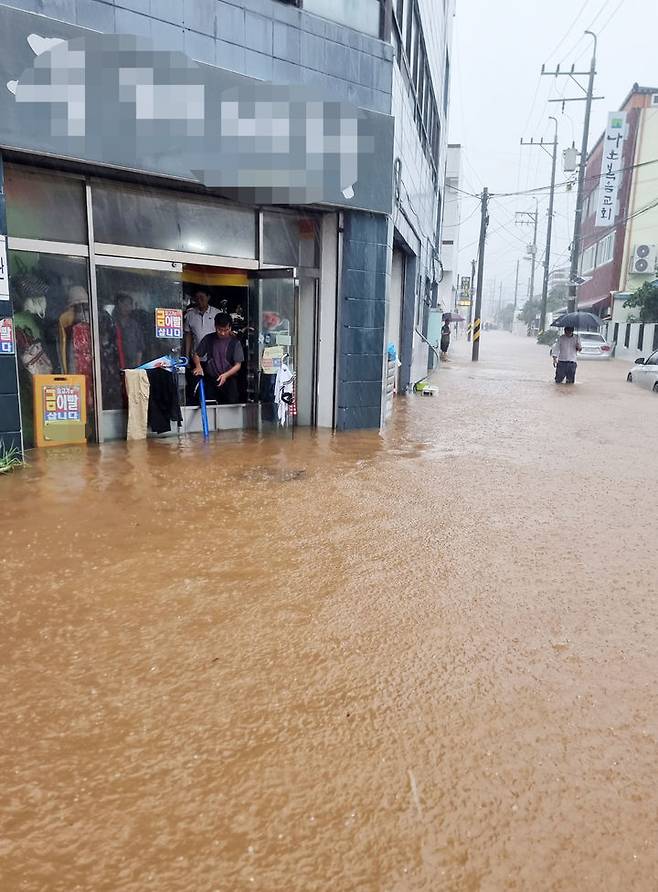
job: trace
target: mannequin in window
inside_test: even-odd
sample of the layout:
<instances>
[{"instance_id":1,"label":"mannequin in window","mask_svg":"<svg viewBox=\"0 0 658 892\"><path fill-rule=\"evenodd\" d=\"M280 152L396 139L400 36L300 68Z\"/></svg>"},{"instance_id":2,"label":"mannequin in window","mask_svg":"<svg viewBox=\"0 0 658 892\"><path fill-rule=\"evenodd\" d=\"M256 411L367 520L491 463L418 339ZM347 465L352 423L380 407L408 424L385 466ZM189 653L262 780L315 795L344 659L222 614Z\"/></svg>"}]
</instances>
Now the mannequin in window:
<instances>
[{"instance_id":1,"label":"mannequin in window","mask_svg":"<svg viewBox=\"0 0 658 892\"><path fill-rule=\"evenodd\" d=\"M145 345L145 341L142 328L135 314L133 297L125 292L118 292L115 298L114 322L120 363L122 369L139 367L143 360Z\"/></svg>"},{"instance_id":2,"label":"mannequin in window","mask_svg":"<svg viewBox=\"0 0 658 892\"><path fill-rule=\"evenodd\" d=\"M60 360L64 374L81 374L86 376L86 389L88 418L93 402L92 373L92 352L88 294L84 287L77 285L69 288L67 299L67 309L59 316L59 340Z\"/></svg>"},{"instance_id":3,"label":"mannequin in window","mask_svg":"<svg viewBox=\"0 0 658 892\"><path fill-rule=\"evenodd\" d=\"M14 323L16 342L24 443L29 448L34 444L33 423L33 376L40 374L52 374L53 365L45 345L47 302L47 286L44 281L31 273L12 279L12 295L14 307Z\"/></svg>"},{"instance_id":4,"label":"mannequin in window","mask_svg":"<svg viewBox=\"0 0 658 892\"><path fill-rule=\"evenodd\" d=\"M18 308L14 315L14 323L20 366L32 376L38 374L51 374L53 370L52 364L44 345L45 323L47 307L47 285L36 276L29 274L18 278L15 283L15 302Z\"/></svg>"}]
</instances>

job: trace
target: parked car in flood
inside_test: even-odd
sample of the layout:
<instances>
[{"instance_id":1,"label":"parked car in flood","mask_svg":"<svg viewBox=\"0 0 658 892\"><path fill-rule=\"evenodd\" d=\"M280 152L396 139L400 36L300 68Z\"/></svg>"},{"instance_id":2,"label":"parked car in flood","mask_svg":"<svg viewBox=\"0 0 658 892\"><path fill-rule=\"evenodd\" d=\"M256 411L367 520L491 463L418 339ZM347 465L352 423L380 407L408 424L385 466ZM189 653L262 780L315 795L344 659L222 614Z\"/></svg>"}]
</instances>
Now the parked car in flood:
<instances>
[{"instance_id":1,"label":"parked car in flood","mask_svg":"<svg viewBox=\"0 0 658 892\"><path fill-rule=\"evenodd\" d=\"M599 333L590 331L575 332L582 345L582 350L579 354L579 360L608 360L612 358L613 352L612 345L607 342L604 336Z\"/></svg>"},{"instance_id":2,"label":"parked car in flood","mask_svg":"<svg viewBox=\"0 0 658 892\"><path fill-rule=\"evenodd\" d=\"M647 358L640 358L635 361L635 365L629 372L627 376L628 382L637 384L658 394L658 351L656 351Z\"/></svg>"}]
</instances>

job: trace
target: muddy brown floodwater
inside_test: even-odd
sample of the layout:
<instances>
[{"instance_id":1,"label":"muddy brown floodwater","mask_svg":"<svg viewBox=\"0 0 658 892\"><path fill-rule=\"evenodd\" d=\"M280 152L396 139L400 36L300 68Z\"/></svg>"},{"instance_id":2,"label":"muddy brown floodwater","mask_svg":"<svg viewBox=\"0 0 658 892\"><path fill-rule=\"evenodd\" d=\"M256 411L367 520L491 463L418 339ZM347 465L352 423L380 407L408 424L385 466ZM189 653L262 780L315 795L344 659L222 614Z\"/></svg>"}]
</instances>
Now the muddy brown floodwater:
<instances>
[{"instance_id":1,"label":"muddy brown floodwater","mask_svg":"<svg viewBox=\"0 0 658 892\"><path fill-rule=\"evenodd\" d=\"M511 335L486 335L478 368L464 361L463 344L439 375L440 397L401 399L387 434L297 434L293 443L251 436L55 450L33 455L30 467L0 481L0 524L8 536L2 556L1 885L3 892L159 892L369 890L655 890L658 886L658 568L656 554L658 398L626 383L623 363L582 365L576 389L554 388L546 351Z\"/></svg>"}]
</instances>

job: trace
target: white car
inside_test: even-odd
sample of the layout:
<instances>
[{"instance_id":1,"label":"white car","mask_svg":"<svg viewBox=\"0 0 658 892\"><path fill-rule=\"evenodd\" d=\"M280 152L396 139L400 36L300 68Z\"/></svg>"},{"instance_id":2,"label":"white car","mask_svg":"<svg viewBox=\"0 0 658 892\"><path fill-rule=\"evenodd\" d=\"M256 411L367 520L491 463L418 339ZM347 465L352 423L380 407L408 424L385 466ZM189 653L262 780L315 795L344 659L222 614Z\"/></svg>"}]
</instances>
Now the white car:
<instances>
[{"instance_id":1,"label":"white car","mask_svg":"<svg viewBox=\"0 0 658 892\"><path fill-rule=\"evenodd\" d=\"M658 394L658 351L654 351L647 359L641 358L637 359L634 366L629 372L627 376L628 382L637 384Z\"/></svg>"},{"instance_id":2,"label":"white car","mask_svg":"<svg viewBox=\"0 0 658 892\"><path fill-rule=\"evenodd\" d=\"M612 347L601 334L594 332L588 331L575 333L582 345L582 350L578 355L578 360L608 360L612 358L613 352Z\"/></svg>"}]
</instances>

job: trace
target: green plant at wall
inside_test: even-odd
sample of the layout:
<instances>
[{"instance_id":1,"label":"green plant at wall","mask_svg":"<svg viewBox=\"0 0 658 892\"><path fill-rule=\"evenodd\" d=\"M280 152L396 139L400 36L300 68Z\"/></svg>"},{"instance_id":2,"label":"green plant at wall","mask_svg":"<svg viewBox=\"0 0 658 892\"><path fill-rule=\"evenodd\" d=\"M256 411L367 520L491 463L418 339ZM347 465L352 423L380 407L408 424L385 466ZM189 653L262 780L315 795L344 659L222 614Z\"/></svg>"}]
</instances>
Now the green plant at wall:
<instances>
[{"instance_id":1,"label":"green plant at wall","mask_svg":"<svg viewBox=\"0 0 658 892\"><path fill-rule=\"evenodd\" d=\"M635 291L623 304L624 308L635 308L639 309L639 321L643 323L651 323L658 322L658 284L655 282L645 282L642 286Z\"/></svg>"},{"instance_id":2,"label":"green plant at wall","mask_svg":"<svg viewBox=\"0 0 658 892\"><path fill-rule=\"evenodd\" d=\"M552 346L557 339L558 335L557 329L553 328L548 328L538 336L537 341L538 344Z\"/></svg>"},{"instance_id":3,"label":"green plant at wall","mask_svg":"<svg viewBox=\"0 0 658 892\"><path fill-rule=\"evenodd\" d=\"M5 473L23 464L20 452L14 445L8 449L5 446L3 441L0 441L0 474Z\"/></svg>"},{"instance_id":4,"label":"green plant at wall","mask_svg":"<svg viewBox=\"0 0 658 892\"><path fill-rule=\"evenodd\" d=\"M532 324L539 313L540 309L540 302L533 300L528 300L522 308L518 316L519 320L524 322L528 325Z\"/></svg>"}]
</instances>

